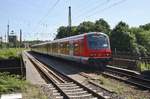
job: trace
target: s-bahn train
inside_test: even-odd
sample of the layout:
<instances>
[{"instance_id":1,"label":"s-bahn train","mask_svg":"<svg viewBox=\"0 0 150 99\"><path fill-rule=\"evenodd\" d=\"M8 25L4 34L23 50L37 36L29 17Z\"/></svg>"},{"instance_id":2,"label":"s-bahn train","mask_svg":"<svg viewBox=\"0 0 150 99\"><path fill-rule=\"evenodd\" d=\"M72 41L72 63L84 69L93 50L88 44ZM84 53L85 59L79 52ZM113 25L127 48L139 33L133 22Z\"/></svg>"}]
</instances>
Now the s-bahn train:
<instances>
[{"instance_id":1,"label":"s-bahn train","mask_svg":"<svg viewBox=\"0 0 150 99\"><path fill-rule=\"evenodd\" d=\"M44 43L38 44L31 46L32 51L34 51L43 54L48 54L48 55L73 61L85 64L102 69L106 68L105 67L111 59L112 58L112 54L110 46L109 38L106 34L99 32L89 32L91 33L86 33L78 35L65 38L59 39L52 41Z\"/></svg>"}]
</instances>

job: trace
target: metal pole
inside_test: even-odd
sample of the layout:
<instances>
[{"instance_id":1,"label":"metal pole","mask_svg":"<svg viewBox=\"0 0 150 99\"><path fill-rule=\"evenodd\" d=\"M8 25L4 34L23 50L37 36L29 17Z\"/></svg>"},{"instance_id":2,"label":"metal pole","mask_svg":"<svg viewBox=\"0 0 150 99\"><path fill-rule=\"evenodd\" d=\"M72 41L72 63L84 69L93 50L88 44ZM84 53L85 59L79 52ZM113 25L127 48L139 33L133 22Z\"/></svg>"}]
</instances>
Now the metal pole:
<instances>
[{"instance_id":1,"label":"metal pole","mask_svg":"<svg viewBox=\"0 0 150 99\"><path fill-rule=\"evenodd\" d=\"M2 40L3 40L1 35L0 39L1 47L2 50Z\"/></svg>"},{"instance_id":2,"label":"metal pole","mask_svg":"<svg viewBox=\"0 0 150 99\"><path fill-rule=\"evenodd\" d=\"M9 48L9 24L8 22L7 29L7 43L8 43L7 47Z\"/></svg>"},{"instance_id":3,"label":"metal pole","mask_svg":"<svg viewBox=\"0 0 150 99\"><path fill-rule=\"evenodd\" d=\"M22 30L20 28L20 48L22 44Z\"/></svg>"},{"instance_id":4,"label":"metal pole","mask_svg":"<svg viewBox=\"0 0 150 99\"><path fill-rule=\"evenodd\" d=\"M68 36L72 35L71 34L71 20L72 22L71 17L71 6L69 6L69 11L68 22L69 34Z\"/></svg>"},{"instance_id":5,"label":"metal pole","mask_svg":"<svg viewBox=\"0 0 150 99\"><path fill-rule=\"evenodd\" d=\"M69 17L68 22L70 28L71 26L71 6L69 6Z\"/></svg>"}]
</instances>

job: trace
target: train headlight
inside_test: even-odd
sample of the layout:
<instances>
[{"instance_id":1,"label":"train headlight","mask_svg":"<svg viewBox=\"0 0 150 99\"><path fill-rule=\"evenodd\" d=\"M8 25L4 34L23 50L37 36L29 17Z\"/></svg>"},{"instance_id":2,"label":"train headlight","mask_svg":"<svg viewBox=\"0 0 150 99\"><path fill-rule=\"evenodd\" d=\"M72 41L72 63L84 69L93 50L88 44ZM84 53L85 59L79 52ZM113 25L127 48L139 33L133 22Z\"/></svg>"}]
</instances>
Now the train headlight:
<instances>
[{"instance_id":1,"label":"train headlight","mask_svg":"<svg viewBox=\"0 0 150 99\"><path fill-rule=\"evenodd\" d=\"M93 54L90 54L90 57L93 57Z\"/></svg>"},{"instance_id":2,"label":"train headlight","mask_svg":"<svg viewBox=\"0 0 150 99\"><path fill-rule=\"evenodd\" d=\"M106 56L110 56L109 52L108 54L107 52Z\"/></svg>"},{"instance_id":3,"label":"train headlight","mask_svg":"<svg viewBox=\"0 0 150 99\"><path fill-rule=\"evenodd\" d=\"M90 54L91 57L95 57L97 55L95 54Z\"/></svg>"}]
</instances>

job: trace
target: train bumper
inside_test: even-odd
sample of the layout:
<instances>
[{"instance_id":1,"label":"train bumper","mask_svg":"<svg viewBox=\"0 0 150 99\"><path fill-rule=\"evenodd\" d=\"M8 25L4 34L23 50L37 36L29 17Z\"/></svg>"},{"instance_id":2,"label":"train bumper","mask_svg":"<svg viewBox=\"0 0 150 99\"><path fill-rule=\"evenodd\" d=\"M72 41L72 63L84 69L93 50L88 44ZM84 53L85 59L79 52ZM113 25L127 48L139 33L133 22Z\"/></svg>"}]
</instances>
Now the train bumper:
<instances>
[{"instance_id":1,"label":"train bumper","mask_svg":"<svg viewBox=\"0 0 150 99\"><path fill-rule=\"evenodd\" d=\"M89 58L88 61L90 64L95 63L100 63L98 62L107 63L109 62L113 59L111 58Z\"/></svg>"}]
</instances>

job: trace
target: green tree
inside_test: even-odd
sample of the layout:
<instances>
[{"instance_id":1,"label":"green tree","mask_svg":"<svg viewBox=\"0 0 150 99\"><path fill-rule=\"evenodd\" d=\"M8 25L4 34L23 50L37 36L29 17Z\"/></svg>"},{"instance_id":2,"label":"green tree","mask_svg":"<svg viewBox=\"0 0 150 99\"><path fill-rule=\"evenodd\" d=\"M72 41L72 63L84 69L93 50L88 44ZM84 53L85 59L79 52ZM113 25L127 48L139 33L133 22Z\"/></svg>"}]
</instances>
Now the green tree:
<instances>
[{"instance_id":1,"label":"green tree","mask_svg":"<svg viewBox=\"0 0 150 99\"><path fill-rule=\"evenodd\" d=\"M103 32L107 34L111 33L110 32L110 26L104 19L100 19L96 21L95 24L95 31L99 32Z\"/></svg>"},{"instance_id":2,"label":"green tree","mask_svg":"<svg viewBox=\"0 0 150 99\"><path fill-rule=\"evenodd\" d=\"M69 31L69 27L63 26L62 26L58 28L56 38L54 39L58 39L71 36L76 35L78 34L77 29L77 27L76 26L72 26L71 29L71 31Z\"/></svg>"},{"instance_id":3,"label":"green tree","mask_svg":"<svg viewBox=\"0 0 150 99\"><path fill-rule=\"evenodd\" d=\"M139 28L146 30L150 30L150 23L147 24L138 26L141 27Z\"/></svg>"},{"instance_id":4,"label":"green tree","mask_svg":"<svg viewBox=\"0 0 150 99\"><path fill-rule=\"evenodd\" d=\"M111 44L112 50L118 49L116 50L121 51L127 51L125 52L129 51L133 52L133 48L134 50L136 45L135 42L135 35L131 34L129 31L129 26L125 23L121 21L122 22L117 23L119 24L117 25L116 26L112 31L110 35Z\"/></svg>"},{"instance_id":5,"label":"green tree","mask_svg":"<svg viewBox=\"0 0 150 99\"><path fill-rule=\"evenodd\" d=\"M140 28L142 27L138 28L132 27L130 30L130 32L134 34L136 38L136 43L137 47L136 45L137 48L136 48L141 56L145 56L149 53L147 52L150 52L150 30L148 31L144 30L144 28Z\"/></svg>"},{"instance_id":6,"label":"green tree","mask_svg":"<svg viewBox=\"0 0 150 99\"><path fill-rule=\"evenodd\" d=\"M140 41L140 37L139 33L144 31L144 30L140 28L132 27L132 29L131 27L129 31L131 31L129 32L135 35L136 39L136 43L138 44L142 43Z\"/></svg>"},{"instance_id":7,"label":"green tree","mask_svg":"<svg viewBox=\"0 0 150 99\"><path fill-rule=\"evenodd\" d=\"M79 34L77 30L77 26L73 26L72 25L71 30L70 36L78 35Z\"/></svg>"},{"instance_id":8,"label":"green tree","mask_svg":"<svg viewBox=\"0 0 150 99\"><path fill-rule=\"evenodd\" d=\"M120 21L115 27L112 31L113 32L128 32L129 31L129 27L128 24L127 24L124 22Z\"/></svg>"},{"instance_id":9,"label":"green tree","mask_svg":"<svg viewBox=\"0 0 150 99\"><path fill-rule=\"evenodd\" d=\"M80 23L80 24L77 28L77 30L79 33L92 32L94 31L94 28L95 26L93 22L88 21L86 22Z\"/></svg>"},{"instance_id":10,"label":"green tree","mask_svg":"<svg viewBox=\"0 0 150 99\"><path fill-rule=\"evenodd\" d=\"M144 31L142 28L137 27L133 27L129 29L130 32L136 35L136 33L138 33Z\"/></svg>"},{"instance_id":11,"label":"green tree","mask_svg":"<svg viewBox=\"0 0 150 99\"><path fill-rule=\"evenodd\" d=\"M58 39L62 38L67 37L68 33L67 27L63 26L62 26L58 28L56 38L54 39Z\"/></svg>"},{"instance_id":12,"label":"green tree","mask_svg":"<svg viewBox=\"0 0 150 99\"><path fill-rule=\"evenodd\" d=\"M146 51L150 52L150 29L149 31L145 31L137 33L137 40L138 44L143 46L148 50Z\"/></svg>"}]
</instances>

